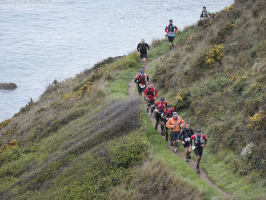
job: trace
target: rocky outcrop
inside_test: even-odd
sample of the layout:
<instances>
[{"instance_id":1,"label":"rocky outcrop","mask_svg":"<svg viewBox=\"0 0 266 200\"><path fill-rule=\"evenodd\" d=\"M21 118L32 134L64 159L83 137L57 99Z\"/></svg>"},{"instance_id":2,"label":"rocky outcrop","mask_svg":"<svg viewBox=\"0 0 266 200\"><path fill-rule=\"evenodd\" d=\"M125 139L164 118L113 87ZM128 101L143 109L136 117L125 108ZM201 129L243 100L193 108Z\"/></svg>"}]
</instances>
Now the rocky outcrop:
<instances>
[{"instance_id":1,"label":"rocky outcrop","mask_svg":"<svg viewBox=\"0 0 266 200\"><path fill-rule=\"evenodd\" d=\"M17 88L17 85L14 83L0 83L0 91L1 89L6 90L13 90Z\"/></svg>"}]
</instances>

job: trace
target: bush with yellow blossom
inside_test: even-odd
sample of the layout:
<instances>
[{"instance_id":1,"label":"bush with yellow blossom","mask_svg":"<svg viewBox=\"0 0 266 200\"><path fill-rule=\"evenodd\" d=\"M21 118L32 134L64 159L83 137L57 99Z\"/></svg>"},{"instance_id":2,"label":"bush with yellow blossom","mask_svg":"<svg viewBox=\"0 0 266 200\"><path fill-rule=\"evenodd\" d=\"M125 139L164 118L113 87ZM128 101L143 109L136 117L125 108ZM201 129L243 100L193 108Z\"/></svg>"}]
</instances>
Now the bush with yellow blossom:
<instances>
[{"instance_id":1,"label":"bush with yellow blossom","mask_svg":"<svg viewBox=\"0 0 266 200\"><path fill-rule=\"evenodd\" d=\"M224 56L224 46L220 44L221 45L214 45L210 50L205 56L205 62L209 67L210 65L210 67L215 65L216 63L221 62L221 61Z\"/></svg>"}]
</instances>

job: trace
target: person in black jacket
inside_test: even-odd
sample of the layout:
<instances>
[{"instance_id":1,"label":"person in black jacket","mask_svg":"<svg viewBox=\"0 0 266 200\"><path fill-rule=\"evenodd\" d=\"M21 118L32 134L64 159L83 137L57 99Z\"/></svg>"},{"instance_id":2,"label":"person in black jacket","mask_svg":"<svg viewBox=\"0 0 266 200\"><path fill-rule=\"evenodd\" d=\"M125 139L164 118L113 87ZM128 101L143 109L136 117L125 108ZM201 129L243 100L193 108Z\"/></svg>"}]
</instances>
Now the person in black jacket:
<instances>
[{"instance_id":1,"label":"person in black jacket","mask_svg":"<svg viewBox=\"0 0 266 200\"><path fill-rule=\"evenodd\" d=\"M191 137L194 133L193 134L193 130L194 129L190 128L190 124L188 123L186 123L186 126L182 131L180 135L182 143L183 143L185 150L185 154L186 160L188 163L190 158L191 160L191 158L190 154L192 150L191 147Z\"/></svg>"},{"instance_id":2,"label":"person in black jacket","mask_svg":"<svg viewBox=\"0 0 266 200\"><path fill-rule=\"evenodd\" d=\"M146 41L143 39L142 38L141 43L139 43L137 47L137 51L139 52L141 61L143 65L144 68L145 66L146 61L147 57L147 54L150 48L148 44L144 42Z\"/></svg>"}]
</instances>

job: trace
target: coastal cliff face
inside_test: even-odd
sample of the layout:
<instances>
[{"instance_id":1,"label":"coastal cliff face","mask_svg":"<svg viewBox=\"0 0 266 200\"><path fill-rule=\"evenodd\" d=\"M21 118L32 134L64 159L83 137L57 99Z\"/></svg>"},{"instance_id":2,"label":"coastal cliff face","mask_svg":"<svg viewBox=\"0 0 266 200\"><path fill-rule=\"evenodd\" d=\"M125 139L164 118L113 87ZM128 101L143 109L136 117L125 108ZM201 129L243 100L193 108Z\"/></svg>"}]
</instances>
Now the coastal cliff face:
<instances>
[{"instance_id":1,"label":"coastal cliff face","mask_svg":"<svg viewBox=\"0 0 266 200\"><path fill-rule=\"evenodd\" d=\"M138 54L134 52L126 56L113 59L108 59L95 65L93 69L84 71L73 78L50 85L37 102L32 102L11 118L0 123L0 199L146 199L227 199L223 195L211 188L182 160L169 150L167 145L156 131L144 112L144 103L139 99L128 95L129 83L141 67ZM265 164L265 97L266 17L266 4L264 0L238 0L234 5L212 15L208 21L187 28L176 36L176 47L170 54L167 40L153 41L149 56L151 63L148 73L162 95L166 97L169 103L175 106L181 116L195 128L200 128L206 133L209 140L202 161L202 168L213 182L230 195L232 199L266 199Z\"/></svg>"},{"instance_id":2,"label":"coastal cliff face","mask_svg":"<svg viewBox=\"0 0 266 200\"><path fill-rule=\"evenodd\" d=\"M13 90L17 88L17 85L14 83L0 83L0 91L1 89L6 90Z\"/></svg>"}]
</instances>

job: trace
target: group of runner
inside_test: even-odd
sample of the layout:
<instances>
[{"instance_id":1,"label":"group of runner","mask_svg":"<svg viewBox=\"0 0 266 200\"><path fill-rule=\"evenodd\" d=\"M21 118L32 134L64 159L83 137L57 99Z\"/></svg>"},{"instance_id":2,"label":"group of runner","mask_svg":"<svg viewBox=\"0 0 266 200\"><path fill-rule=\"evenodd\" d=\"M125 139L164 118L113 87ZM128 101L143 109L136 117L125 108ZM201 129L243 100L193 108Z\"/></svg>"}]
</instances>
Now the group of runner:
<instances>
[{"instance_id":1,"label":"group of runner","mask_svg":"<svg viewBox=\"0 0 266 200\"><path fill-rule=\"evenodd\" d=\"M174 42L175 36L178 31L178 27L173 24L173 20L171 19L170 18L168 25L167 24L164 30L166 34L166 37L168 37L169 47L170 45L170 51L172 51L174 47ZM137 46L137 50L140 55L141 62L144 68L145 68L145 65L147 57L148 52L150 49L149 45L146 43L144 39L142 39L140 43ZM204 6L200 15L200 20L202 21L206 21L209 16L209 14L207 11L206 7Z\"/></svg>"},{"instance_id":2,"label":"group of runner","mask_svg":"<svg viewBox=\"0 0 266 200\"><path fill-rule=\"evenodd\" d=\"M203 150L207 142L207 138L205 134L199 129L197 129L195 134L189 123L184 121L181 116L179 116L175 109L172 105L168 104L164 97L160 97L160 100L156 101L158 95L158 91L153 84L149 84L149 86L144 89L144 97L147 102L147 112L152 118L155 114L155 129L158 130L159 123L161 128L161 135L165 137L165 141L168 143L169 137L168 133L170 129L170 144L174 147L174 151L177 152L179 144L183 144L185 151L185 157L187 162L189 162L191 158L190 153L194 151L196 158L196 168L198 173L200 173L200 169L199 169L201 157L203 153ZM138 78L140 74L135 78L137 84L138 82ZM142 68L141 72L142 74L144 70ZM148 76L144 72L144 76Z\"/></svg>"},{"instance_id":3,"label":"group of runner","mask_svg":"<svg viewBox=\"0 0 266 200\"><path fill-rule=\"evenodd\" d=\"M168 104L164 97L160 97L160 100L156 101L158 95L158 91L151 82L148 87L149 80L149 76L145 72L145 65L147 57L148 52L150 48L143 38L138 45L136 50L140 53L140 57L143 67L140 71L135 78L135 83L137 84L138 92L141 97L144 92L144 98L147 103L147 109L146 111L152 118L155 114L155 129L158 130L159 123L161 128L161 135L165 137L165 141L168 142L169 138L169 129L170 131L170 144L174 147L174 151L177 152L179 144L183 144L185 151L185 157L187 162L189 162L191 158L191 152L194 151L196 158L196 168L198 173L200 173L200 162L204 147L206 146L207 140L206 136L200 129L196 129L196 133L195 134L189 123L184 121L181 116L179 116L175 109L172 105ZM173 23L173 20L169 20L169 24L165 28L170 46L170 51L173 50L174 46L173 42L178 29ZM207 15L206 7L204 7L200 18L204 20Z\"/></svg>"}]
</instances>

